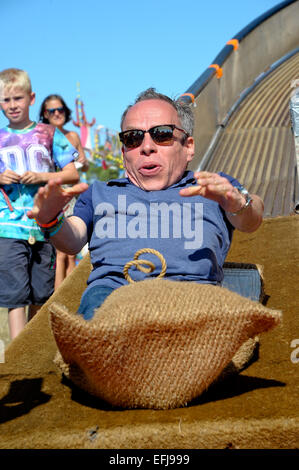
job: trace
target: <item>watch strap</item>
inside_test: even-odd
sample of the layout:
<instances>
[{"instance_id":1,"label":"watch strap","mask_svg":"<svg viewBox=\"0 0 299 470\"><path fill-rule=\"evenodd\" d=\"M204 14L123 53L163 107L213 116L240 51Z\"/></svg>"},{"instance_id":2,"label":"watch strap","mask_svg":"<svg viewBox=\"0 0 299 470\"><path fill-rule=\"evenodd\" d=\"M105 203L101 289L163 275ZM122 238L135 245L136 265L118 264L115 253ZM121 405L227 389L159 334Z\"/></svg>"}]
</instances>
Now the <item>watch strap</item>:
<instances>
[{"instance_id":1,"label":"watch strap","mask_svg":"<svg viewBox=\"0 0 299 470\"><path fill-rule=\"evenodd\" d=\"M235 216L240 214L250 206L252 202L252 198L247 190L247 189L242 186L238 186L234 187L239 191L239 193L243 195L245 198L245 203L238 211L234 212L228 212L229 215Z\"/></svg>"}]
</instances>

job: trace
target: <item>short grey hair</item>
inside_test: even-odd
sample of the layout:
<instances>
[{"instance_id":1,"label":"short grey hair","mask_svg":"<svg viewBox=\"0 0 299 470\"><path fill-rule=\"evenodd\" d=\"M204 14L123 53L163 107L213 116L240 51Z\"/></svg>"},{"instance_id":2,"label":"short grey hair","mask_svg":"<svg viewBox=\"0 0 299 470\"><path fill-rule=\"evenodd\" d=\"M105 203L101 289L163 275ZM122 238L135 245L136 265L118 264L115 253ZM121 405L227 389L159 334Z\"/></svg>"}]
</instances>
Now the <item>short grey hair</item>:
<instances>
[{"instance_id":1,"label":"short grey hair","mask_svg":"<svg viewBox=\"0 0 299 470\"><path fill-rule=\"evenodd\" d=\"M189 104L179 99L175 100L172 99L166 95L156 92L155 88L148 88L148 89L140 93L135 100L134 104L128 106L122 115L121 120L121 130L123 130L123 123L128 112L133 106L139 102L147 100L162 100L167 102L174 107L177 112L181 127L189 136L193 136L194 124L194 117L193 112Z\"/></svg>"}]
</instances>

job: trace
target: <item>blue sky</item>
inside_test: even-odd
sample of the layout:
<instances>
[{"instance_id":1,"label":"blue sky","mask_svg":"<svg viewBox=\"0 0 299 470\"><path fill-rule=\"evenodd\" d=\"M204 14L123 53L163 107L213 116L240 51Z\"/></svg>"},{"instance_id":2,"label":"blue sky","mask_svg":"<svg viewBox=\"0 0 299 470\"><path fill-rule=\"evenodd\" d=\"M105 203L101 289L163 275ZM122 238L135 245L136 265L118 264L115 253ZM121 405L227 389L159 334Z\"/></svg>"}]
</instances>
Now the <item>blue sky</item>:
<instances>
[{"instance_id":1,"label":"blue sky","mask_svg":"<svg viewBox=\"0 0 299 470\"><path fill-rule=\"evenodd\" d=\"M51 93L61 94L75 115L75 100L77 96L77 83L80 83L80 96L84 103L85 112L88 120L96 119L96 126L103 125L118 132L121 114L128 104L133 102L138 93L151 86L155 87L158 91L174 97L184 93L204 71L230 39L254 19L280 3L276 0L209 0L112 0L104 2L100 0L0 0L1 29L1 70L11 67L23 68L29 73L37 99L31 110L31 119L36 120L40 105L44 97ZM0 127L7 124L6 118L0 115ZM79 130L70 123L67 128Z\"/></svg>"}]
</instances>

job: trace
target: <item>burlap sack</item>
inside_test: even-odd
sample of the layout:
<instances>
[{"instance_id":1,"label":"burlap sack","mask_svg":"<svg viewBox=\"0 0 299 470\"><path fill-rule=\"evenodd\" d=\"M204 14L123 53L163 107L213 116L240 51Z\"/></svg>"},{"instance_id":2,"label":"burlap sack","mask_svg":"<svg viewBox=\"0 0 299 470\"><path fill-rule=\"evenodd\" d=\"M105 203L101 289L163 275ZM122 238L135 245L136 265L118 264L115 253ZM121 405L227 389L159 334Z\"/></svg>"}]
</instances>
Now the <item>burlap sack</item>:
<instances>
[{"instance_id":1,"label":"burlap sack","mask_svg":"<svg viewBox=\"0 0 299 470\"><path fill-rule=\"evenodd\" d=\"M240 296L222 287L186 282L179 283L162 279L154 279L140 282L119 288L110 295L96 312L94 318L89 322L67 311L65 307L53 303L50 308L52 330L61 355L57 362L66 376L81 388L113 405L128 408L146 408L165 409L183 406L206 390L224 371L244 343L246 352L253 350L256 335L269 330L279 323L281 315L279 311L270 310L261 304ZM239 358L239 366L245 360Z\"/></svg>"}]
</instances>

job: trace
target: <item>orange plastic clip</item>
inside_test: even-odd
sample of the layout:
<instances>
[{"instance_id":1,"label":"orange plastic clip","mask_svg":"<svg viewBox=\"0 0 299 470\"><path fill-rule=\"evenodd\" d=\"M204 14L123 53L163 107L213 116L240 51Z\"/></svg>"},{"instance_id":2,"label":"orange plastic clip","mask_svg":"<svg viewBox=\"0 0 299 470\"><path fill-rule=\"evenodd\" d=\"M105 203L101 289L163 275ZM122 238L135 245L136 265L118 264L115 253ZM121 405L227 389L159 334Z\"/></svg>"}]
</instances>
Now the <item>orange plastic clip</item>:
<instances>
[{"instance_id":1,"label":"orange plastic clip","mask_svg":"<svg viewBox=\"0 0 299 470\"><path fill-rule=\"evenodd\" d=\"M195 98L193 94L191 93L182 93L184 94L180 95L181 97L184 96L189 96L191 99L193 104L194 104Z\"/></svg>"},{"instance_id":2,"label":"orange plastic clip","mask_svg":"<svg viewBox=\"0 0 299 470\"><path fill-rule=\"evenodd\" d=\"M215 68L216 70L216 76L218 79L222 77L223 73L223 71L221 67L217 64L212 64L208 67L211 68Z\"/></svg>"},{"instance_id":3,"label":"orange plastic clip","mask_svg":"<svg viewBox=\"0 0 299 470\"><path fill-rule=\"evenodd\" d=\"M239 46L239 41L236 39L232 39L230 40L225 44L230 45L232 45L235 51L236 50L237 50Z\"/></svg>"}]
</instances>

